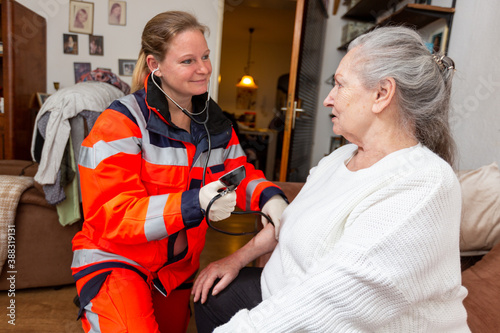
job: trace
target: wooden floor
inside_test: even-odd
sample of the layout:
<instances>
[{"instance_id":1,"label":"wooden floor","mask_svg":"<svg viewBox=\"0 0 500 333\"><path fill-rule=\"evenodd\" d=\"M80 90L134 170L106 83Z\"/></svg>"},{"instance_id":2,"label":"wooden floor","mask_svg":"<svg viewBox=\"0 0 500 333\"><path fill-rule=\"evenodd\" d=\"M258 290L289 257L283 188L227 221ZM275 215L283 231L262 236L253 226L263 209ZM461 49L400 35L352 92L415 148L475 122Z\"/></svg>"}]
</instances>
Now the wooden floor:
<instances>
[{"instance_id":1,"label":"wooden floor","mask_svg":"<svg viewBox=\"0 0 500 333\"><path fill-rule=\"evenodd\" d=\"M76 320L78 308L73 304L73 299L76 295L76 289L73 284L55 288L41 288L21 290L17 290L15 295L16 309L15 327L8 323L7 308L10 298L5 290L0 292L0 332L37 333L76 333L83 332L80 321ZM226 256L238 249L249 240L252 236L228 236L209 229L207 233L206 245L200 259L200 267L203 268L211 262ZM220 222L218 226L233 232L252 230L255 226L256 218L252 215L233 215L229 221ZM191 318L188 333L197 333L193 318Z\"/></svg>"}]
</instances>

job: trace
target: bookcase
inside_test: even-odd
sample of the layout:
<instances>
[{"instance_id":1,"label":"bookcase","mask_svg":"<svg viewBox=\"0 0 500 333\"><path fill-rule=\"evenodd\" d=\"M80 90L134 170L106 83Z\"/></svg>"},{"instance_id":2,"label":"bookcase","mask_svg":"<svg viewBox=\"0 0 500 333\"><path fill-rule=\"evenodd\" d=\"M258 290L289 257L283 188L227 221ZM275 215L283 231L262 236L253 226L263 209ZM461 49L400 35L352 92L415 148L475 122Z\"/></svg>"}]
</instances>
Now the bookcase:
<instances>
[{"instance_id":1,"label":"bookcase","mask_svg":"<svg viewBox=\"0 0 500 333\"><path fill-rule=\"evenodd\" d=\"M402 0L351 0L344 3L350 7L341 18L346 20L371 24L372 28L378 26L395 25L404 25L420 29L440 19L444 19L446 22L448 36L451 31L452 22L455 11L455 0L452 1L451 7L441 7L428 4L412 3L401 4ZM339 46L338 50L346 50L349 44L356 36L352 36L345 41ZM448 47L449 37L446 40L445 53Z\"/></svg>"},{"instance_id":2,"label":"bookcase","mask_svg":"<svg viewBox=\"0 0 500 333\"><path fill-rule=\"evenodd\" d=\"M3 45L3 51L0 55L0 97L3 97L4 103L3 113L0 113L0 159L10 159L31 160L30 150L32 135L36 114L39 108L36 97L36 92L46 92L46 65L47 61L46 38L46 19L13 0L1 0L0 8L1 14L1 41Z\"/></svg>"}]
</instances>

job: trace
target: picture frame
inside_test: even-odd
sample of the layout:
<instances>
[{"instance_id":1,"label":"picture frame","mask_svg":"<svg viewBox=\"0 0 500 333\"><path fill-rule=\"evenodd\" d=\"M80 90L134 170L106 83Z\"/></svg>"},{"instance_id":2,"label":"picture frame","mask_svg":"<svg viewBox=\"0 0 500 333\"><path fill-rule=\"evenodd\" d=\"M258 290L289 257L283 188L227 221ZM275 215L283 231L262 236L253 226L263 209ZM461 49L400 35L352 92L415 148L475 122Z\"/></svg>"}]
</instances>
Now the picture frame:
<instances>
[{"instance_id":1,"label":"picture frame","mask_svg":"<svg viewBox=\"0 0 500 333\"><path fill-rule=\"evenodd\" d=\"M439 53L445 55L447 50L446 50L448 35L448 25L444 24L438 28L430 33L428 42L426 43L428 48L431 53L435 54Z\"/></svg>"},{"instance_id":2,"label":"picture frame","mask_svg":"<svg viewBox=\"0 0 500 333\"><path fill-rule=\"evenodd\" d=\"M89 54L92 55L97 55L102 56L104 55L103 50L104 49L103 36L91 35L89 35Z\"/></svg>"},{"instance_id":3,"label":"picture frame","mask_svg":"<svg viewBox=\"0 0 500 333\"><path fill-rule=\"evenodd\" d=\"M36 93L38 102L40 107L42 106L47 99L51 94L40 92L38 92Z\"/></svg>"},{"instance_id":4,"label":"picture frame","mask_svg":"<svg viewBox=\"0 0 500 333\"><path fill-rule=\"evenodd\" d=\"M257 90L255 89L251 89L247 88L237 87L236 96L236 109L245 110L255 110L256 108L257 94Z\"/></svg>"},{"instance_id":5,"label":"picture frame","mask_svg":"<svg viewBox=\"0 0 500 333\"><path fill-rule=\"evenodd\" d=\"M136 60L128 59L119 59L119 75L124 76L132 76L136 64Z\"/></svg>"},{"instance_id":6,"label":"picture frame","mask_svg":"<svg viewBox=\"0 0 500 333\"><path fill-rule=\"evenodd\" d=\"M63 50L64 54L72 54L77 55L78 53L78 35L76 34L63 34Z\"/></svg>"},{"instance_id":7,"label":"picture frame","mask_svg":"<svg viewBox=\"0 0 500 333\"><path fill-rule=\"evenodd\" d=\"M74 68L75 80L75 84L79 82L86 74L90 73L91 69L91 63L87 62L74 62Z\"/></svg>"},{"instance_id":8,"label":"picture frame","mask_svg":"<svg viewBox=\"0 0 500 333\"><path fill-rule=\"evenodd\" d=\"M77 33L87 34L91 35L93 32L94 8L94 3L81 1L76 1L70 0L69 25L69 31Z\"/></svg>"},{"instance_id":9,"label":"picture frame","mask_svg":"<svg viewBox=\"0 0 500 333\"><path fill-rule=\"evenodd\" d=\"M108 13L108 23L111 25L118 25L125 26L126 24L126 1L113 0L109 0Z\"/></svg>"}]
</instances>

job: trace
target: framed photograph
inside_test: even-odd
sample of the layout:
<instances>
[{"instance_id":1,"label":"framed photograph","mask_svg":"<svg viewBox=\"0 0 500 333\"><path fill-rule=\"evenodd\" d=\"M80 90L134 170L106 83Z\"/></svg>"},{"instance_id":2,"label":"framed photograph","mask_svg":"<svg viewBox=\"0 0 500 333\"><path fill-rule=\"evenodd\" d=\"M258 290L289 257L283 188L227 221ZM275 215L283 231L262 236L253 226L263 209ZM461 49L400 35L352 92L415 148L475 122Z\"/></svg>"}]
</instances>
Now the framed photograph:
<instances>
[{"instance_id":1,"label":"framed photograph","mask_svg":"<svg viewBox=\"0 0 500 333\"><path fill-rule=\"evenodd\" d=\"M136 61L136 60L119 59L119 75L124 76L132 76L135 67Z\"/></svg>"},{"instance_id":2,"label":"framed photograph","mask_svg":"<svg viewBox=\"0 0 500 333\"><path fill-rule=\"evenodd\" d=\"M90 35L89 38L89 54L92 55L98 55L103 56L103 36Z\"/></svg>"},{"instance_id":3,"label":"framed photograph","mask_svg":"<svg viewBox=\"0 0 500 333\"><path fill-rule=\"evenodd\" d=\"M126 24L126 1L109 0L108 17L108 23L111 25L120 25L125 26Z\"/></svg>"},{"instance_id":4,"label":"framed photograph","mask_svg":"<svg viewBox=\"0 0 500 333\"><path fill-rule=\"evenodd\" d=\"M46 100L50 95L50 94L39 92L37 92L37 98L40 108L43 105Z\"/></svg>"},{"instance_id":5,"label":"framed photograph","mask_svg":"<svg viewBox=\"0 0 500 333\"><path fill-rule=\"evenodd\" d=\"M91 71L91 64L89 63L75 62L74 65L75 83L77 83L87 74Z\"/></svg>"},{"instance_id":6,"label":"framed photograph","mask_svg":"<svg viewBox=\"0 0 500 333\"><path fill-rule=\"evenodd\" d=\"M78 33L89 34L89 35L93 33L93 25L94 3L90 2L76 1L70 1L69 26L69 31Z\"/></svg>"},{"instance_id":7,"label":"framed photograph","mask_svg":"<svg viewBox=\"0 0 500 333\"><path fill-rule=\"evenodd\" d=\"M257 90L253 89L237 87L236 100L236 109L251 110L255 110L257 98Z\"/></svg>"},{"instance_id":8,"label":"framed photograph","mask_svg":"<svg viewBox=\"0 0 500 333\"><path fill-rule=\"evenodd\" d=\"M63 34L63 50L64 54L73 54L77 55L78 53L78 35L74 34Z\"/></svg>"},{"instance_id":9,"label":"framed photograph","mask_svg":"<svg viewBox=\"0 0 500 333\"><path fill-rule=\"evenodd\" d=\"M430 52L433 53L437 53L446 54L446 49L448 34L448 27L445 23L442 26L430 33L428 43L427 41L427 46Z\"/></svg>"}]
</instances>

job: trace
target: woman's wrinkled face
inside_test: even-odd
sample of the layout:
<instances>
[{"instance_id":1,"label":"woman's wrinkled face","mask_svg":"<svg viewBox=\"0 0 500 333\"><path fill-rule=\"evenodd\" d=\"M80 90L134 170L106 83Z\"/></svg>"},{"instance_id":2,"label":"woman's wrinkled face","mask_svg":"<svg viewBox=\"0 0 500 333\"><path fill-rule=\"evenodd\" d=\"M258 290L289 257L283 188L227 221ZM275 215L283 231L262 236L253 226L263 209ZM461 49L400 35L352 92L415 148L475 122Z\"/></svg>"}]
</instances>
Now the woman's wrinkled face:
<instances>
[{"instance_id":1,"label":"woman's wrinkled face","mask_svg":"<svg viewBox=\"0 0 500 333\"><path fill-rule=\"evenodd\" d=\"M340 63L334 76L334 86L324 101L323 105L332 109L332 114L333 130L335 134L344 136L349 142L356 142L356 139L362 136L364 132L368 129L372 121L372 108L374 97L376 97L376 91L372 89L366 89L362 83L359 74L362 65L357 48L354 48L346 54Z\"/></svg>"},{"instance_id":2,"label":"woman's wrinkled face","mask_svg":"<svg viewBox=\"0 0 500 333\"><path fill-rule=\"evenodd\" d=\"M210 51L204 36L202 32L198 30L189 30L177 34L171 41L163 61L159 65L163 89L173 98L186 98L206 93L212 69L211 62L209 57Z\"/></svg>"}]
</instances>

